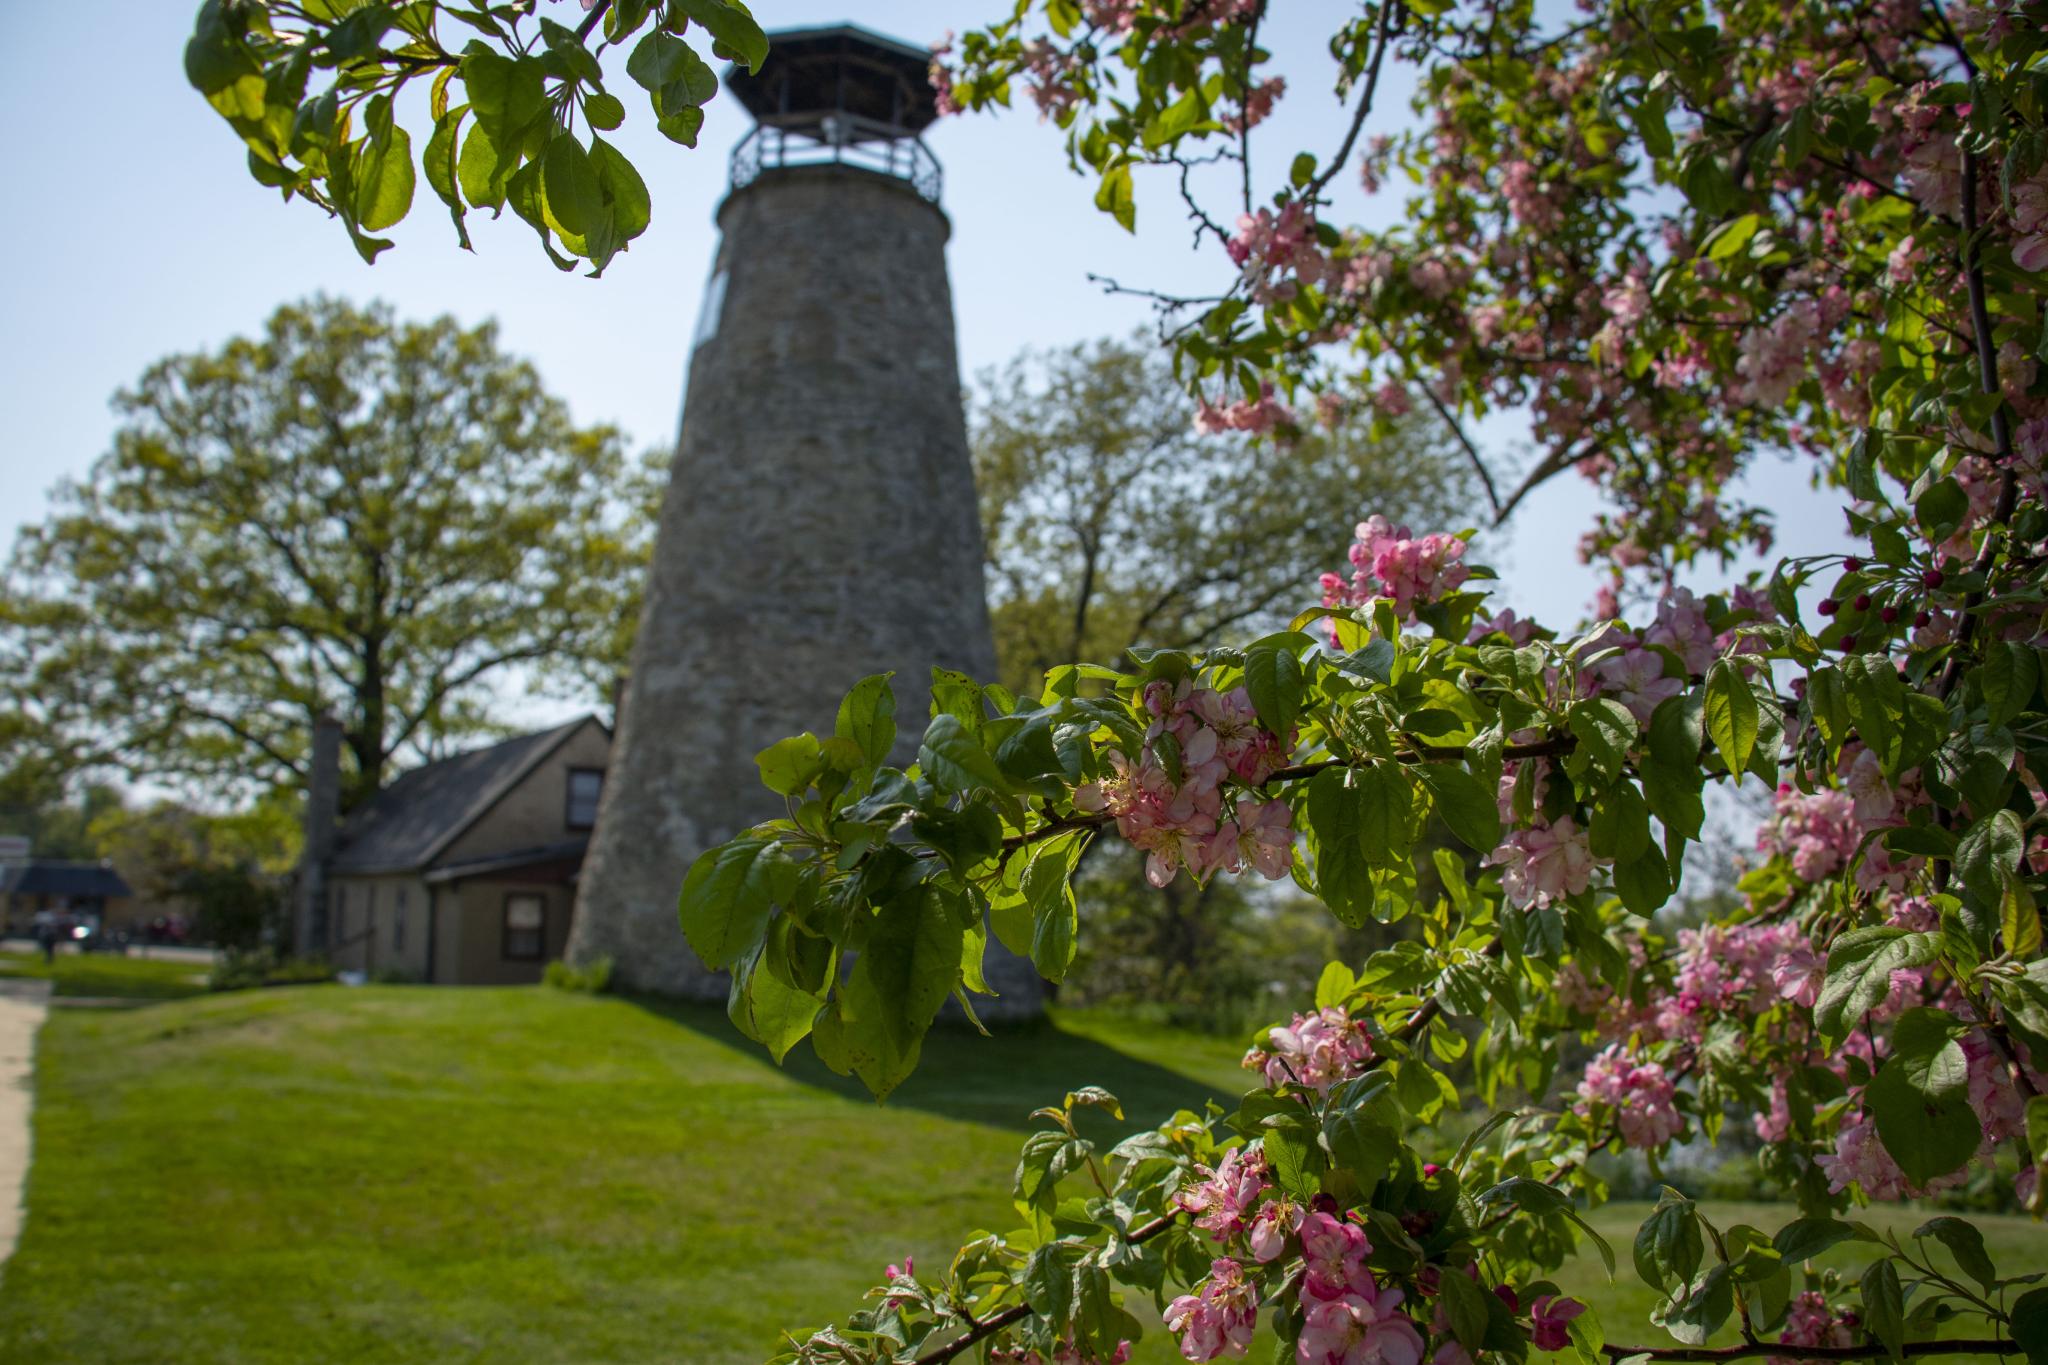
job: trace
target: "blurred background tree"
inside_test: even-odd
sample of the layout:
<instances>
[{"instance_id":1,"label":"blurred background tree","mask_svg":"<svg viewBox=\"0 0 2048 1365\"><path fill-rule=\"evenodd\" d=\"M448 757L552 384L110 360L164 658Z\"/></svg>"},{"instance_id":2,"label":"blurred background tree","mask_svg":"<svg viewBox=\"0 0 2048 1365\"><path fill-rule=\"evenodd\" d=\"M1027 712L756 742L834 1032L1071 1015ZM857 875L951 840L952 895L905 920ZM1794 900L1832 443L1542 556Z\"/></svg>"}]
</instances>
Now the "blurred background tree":
<instances>
[{"instance_id":1,"label":"blurred background tree","mask_svg":"<svg viewBox=\"0 0 2048 1365\"><path fill-rule=\"evenodd\" d=\"M1294 441L1254 443L1238 434L1199 434L1163 349L1143 336L1023 353L1002 369L982 372L969 396L970 435L981 506L999 667L1006 687L1035 693L1039 675L1053 664L1082 658L1113 664L1129 646L1184 647L1250 639L1285 624L1325 570L1349 571L1344 557L1357 522L1375 512L1420 528L1447 529L1474 524L1478 514L1469 469L1440 427L1354 412L1327 428L1309 422Z\"/></svg>"},{"instance_id":2,"label":"blurred background tree","mask_svg":"<svg viewBox=\"0 0 2048 1365\"><path fill-rule=\"evenodd\" d=\"M1198 433L1166 352L1142 335L1025 354L979 376L969 398L970 431L986 548L991 614L1002 682L1019 694L1036 694L1045 668L1078 658L1115 665L1132 645L1188 647L1249 640L1285 625L1325 571L1350 572L1345 556L1358 521L1375 512L1420 529L1458 528L1478 521L1478 491L1461 453L1432 422L1353 411L1327 427L1310 423L1294 441L1254 444L1240 435ZM1226 877L1197 888L1184 874L1161 892L1144 883L1141 857L1117 840L1094 844L1078 889L1089 906L1090 935L1059 994L1070 1003L1117 1005L1178 1025L1232 1034L1271 1020L1283 999L1300 999L1332 956L1356 961L1402 933L1399 925L1347 931L1292 885Z\"/></svg>"},{"instance_id":3,"label":"blurred background tree","mask_svg":"<svg viewBox=\"0 0 2048 1365\"><path fill-rule=\"evenodd\" d=\"M15 717L0 738L0 769L28 786L97 772L243 798L303 779L312 720L331 710L345 727L344 806L367 799L400 755L424 757L501 728L503 695L515 681L557 695L603 696L626 660L651 533L652 479L612 426L578 427L531 366L498 350L495 326L399 322L388 308L321 299L279 309L259 337L161 361L114 401L125 422L87 480L59 487L50 517L20 533L0 591L0 711Z\"/></svg>"}]
</instances>

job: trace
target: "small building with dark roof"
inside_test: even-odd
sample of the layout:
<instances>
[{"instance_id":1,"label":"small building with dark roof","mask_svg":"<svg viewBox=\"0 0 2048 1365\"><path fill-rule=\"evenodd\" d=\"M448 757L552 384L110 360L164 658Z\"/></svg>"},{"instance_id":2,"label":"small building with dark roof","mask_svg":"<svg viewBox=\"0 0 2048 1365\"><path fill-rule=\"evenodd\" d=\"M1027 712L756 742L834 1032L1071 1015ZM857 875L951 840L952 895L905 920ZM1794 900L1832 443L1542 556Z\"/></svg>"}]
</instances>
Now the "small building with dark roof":
<instances>
[{"instance_id":1,"label":"small building with dark roof","mask_svg":"<svg viewBox=\"0 0 2048 1365\"><path fill-rule=\"evenodd\" d=\"M37 914L46 911L62 914L92 914L107 923L135 899L135 893L113 868L103 863L34 859L8 865L0 873L0 903L4 903L7 931L25 934Z\"/></svg>"},{"instance_id":2,"label":"small building with dark roof","mask_svg":"<svg viewBox=\"0 0 2048 1365\"><path fill-rule=\"evenodd\" d=\"M317 948L324 937L325 954L338 968L439 984L514 984L536 982L567 941L575 884L596 815L612 734L595 715L428 764L404 773L340 825L324 869L325 923L298 927L298 942Z\"/></svg>"}]
</instances>

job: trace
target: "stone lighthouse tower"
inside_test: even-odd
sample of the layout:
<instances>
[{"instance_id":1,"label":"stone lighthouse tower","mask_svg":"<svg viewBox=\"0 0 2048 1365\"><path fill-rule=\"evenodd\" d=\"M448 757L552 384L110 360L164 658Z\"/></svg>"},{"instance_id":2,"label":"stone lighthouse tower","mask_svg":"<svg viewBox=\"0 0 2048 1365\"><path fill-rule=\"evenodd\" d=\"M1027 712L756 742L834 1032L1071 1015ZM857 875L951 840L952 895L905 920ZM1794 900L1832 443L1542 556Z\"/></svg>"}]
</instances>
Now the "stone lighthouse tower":
<instances>
[{"instance_id":1,"label":"stone lighthouse tower","mask_svg":"<svg viewBox=\"0 0 2048 1365\"><path fill-rule=\"evenodd\" d=\"M902 764L913 759L934 664L989 678L995 665L983 592L982 547L961 403L938 164L918 134L936 118L924 51L850 26L776 33L758 74L735 68L725 82L758 124L733 151L730 191L716 214L722 235L692 342L682 423L596 831L584 864L568 955L579 962L608 954L628 988L723 999L727 980L701 966L678 929L677 896L688 866L701 850L784 808L760 783L754 755L779 738L805 730L829 734L843 692L863 675L894 669ZM989 964L1002 1015L1037 1009L1040 985L1026 963Z\"/></svg>"}]
</instances>

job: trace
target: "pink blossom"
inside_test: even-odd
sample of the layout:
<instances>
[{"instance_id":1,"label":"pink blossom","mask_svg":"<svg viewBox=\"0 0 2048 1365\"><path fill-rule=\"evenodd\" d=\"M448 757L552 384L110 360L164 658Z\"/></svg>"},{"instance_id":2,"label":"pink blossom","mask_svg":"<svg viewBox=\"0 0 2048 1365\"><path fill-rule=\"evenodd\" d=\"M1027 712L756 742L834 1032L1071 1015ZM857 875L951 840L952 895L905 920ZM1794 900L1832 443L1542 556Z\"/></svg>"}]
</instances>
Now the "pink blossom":
<instances>
[{"instance_id":1,"label":"pink blossom","mask_svg":"<svg viewBox=\"0 0 2048 1365\"><path fill-rule=\"evenodd\" d=\"M1362 1073L1375 1054L1365 1022L1351 1018L1342 1008L1329 1005L1312 1013L1295 1015L1290 1024L1269 1030L1265 1047L1250 1050L1244 1064L1261 1070L1270 1088L1292 1083L1325 1094L1339 1082Z\"/></svg>"},{"instance_id":2,"label":"pink blossom","mask_svg":"<svg viewBox=\"0 0 2048 1365\"><path fill-rule=\"evenodd\" d=\"M1275 398L1273 383L1265 382L1257 400L1239 400L1218 407L1199 397L1192 425L1198 433L1211 434L1227 431L1242 431L1256 434L1271 431L1278 427L1297 425L1295 414Z\"/></svg>"},{"instance_id":3,"label":"pink blossom","mask_svg":"<svg viewBox=\"0 0 2048 1365\"><path fill-rule=\"evenodd\" d=\"M1665 676L1665 658L1655 651L1639 647L1629 647L1621 654L1602 660L1596 667L1602 691L1627 707L1641 725L1647 726L1660 702L1684 692L1683 680Z\"/></svg>"},{"instance_id":4,"label":"pink blossom","mask_svg":"<svg viewBox=\"0 0 2048 1365\"><path fill-rule=\"evenodd\" d=\"M1224 1155L1213 1171L1203 1165L1194 1167L1199 1180L1183 1188L1173 1199L1177 1207L1197 1215L1194 1223L1218 1242L1227 1242L1246 1231L1247 1221L1269 1183L1264 1155L1256 1150L1233 1148Z\"/></svg>"},{"instance_id":5,"label":"pink blossom","mask_svg":"<svg viewBox=\"0 0 2048 1365\"><path fill-rule=\"evenodd\" d=\"M1790 1307L1779 1339L1781 1344L1797 1347L1826 1347L1845 1348L1855 1345L1858 1335L1858 1318L1852 1313L1831 1310L1823 1294L1806 1290L1796 1297ZM1775 1357L1769 1357L1770 1365L1796 1365L1797 1357Z\"/></svg>"},{"instance_id":6,"label":"pink blossom","mask_svg":"<svg viewBox=\"0 0 2048 1365\"><path fill-rule=\"evenodd\" d=\"M1536 1349L1546 1351L1564 1350L1570 1343L1568 1323L1586 1310L1585 1303L1567 1297L1546 1295L1537 1297L1531 1304L1532 1330L1531 1340Z\"/></svg>"},{"instance_id":7,"label":"pink blossom","mask_svg":"<svg viewBox=\"0 0 2048 1365\"><path fill-rule=\"evenodd\" d=\"M1247 1238L1254 1260L1262 1264L1270 1264L1284 1252L1288 1235L1299 1226L1303 1218L1303 1211L1289 1199L1283 1197L1268 1202L1260 1207L1250 1226Z\"/></svg>"},{"instance_id":8,"label":"pink blossom","mask_svg":"<svg viewBox=\"0 0 2048 1365\"><path fill-rule=\"evenodd\" d=\"M1645 645L1669 647L1694 675L1704 674L1714 661L1716 652L1714 635L1707 625L1703 604L1687 589L1680 587L1669 592L1659 601L1655 624L1644 634Z\"/></svg>"},{"instance_id":9,"label":"pink blossom","mask_svg":"<svg viewBox=\"0 0 2048 1365\"><path fill-rule=\"evenodd\" d=\"M1562 816L1550 824L1538 823L1515 831L1483 861L1485 865L1503 867L1502 887L1509 900L1519 907L1545 906L1586 889L1594 863L1587 838L1570 816Z\"/></svg>"},{"instance_id":10,"label":"pink blossom","mask_svg":"<svg viewBox=\"0 0 2048 1365\"><path fill-rule=\"evenodd\" d=\"M1615 1123L1626 1146L1655 1149L1680 1134L1685 1122L1672 1103L1676 1088L1659 1063L1638 1061L1615 1043L1590 1060L1577 1092L1582 1099L1573 1108L1591 1122L1596 1116L1595 1106L1612 1111Z\"/></svg>"},{"instance_id":11,"label":"pink blossom","mask_svg":"<svg viewBox=\"0 0 2048 1365\"><path fill-rule=\"evenodd\" d=\"M1212 1261L1211 1272L1198 1295L1183 1295L1173 1300L1162 1315L1165 1326L1179 1336L1181 1355L1191 1362L1205 1362L1221 1355L1245 1356L1255 1332L1258 1303L1257 1288L1246 1280L1239 1263L1226 1257Z\"/></svg>"},{"instance_id":12,"label":"pink blossom","mask_svg":"<svg viewBox=\"0 0 2048 1365\"><path fill-rule=\"evenodd\" d=\"M1275 76L1252 87L1245 97L1241 114L1228 115L1221 121L1228 132L1235 134L1255 127L1269 116L1276 101L1284 94L1286 85L1284 77Z\"/></svg>"},{"instance_id":13,"label":"pink blossom","mask_svg":"<svg viewBox=\"0 0 2048 1365\"><path fill-rule=\"evenodd\" d=\"M1407 527L1394 527L1383 517L1375 514L1356 526L1356 541L1348 553L1355 570L1349 585L1336 575L1323 576L1325 605L1364 605L1380 597L1392 598L1397 613L1406 618L1420 605L1457 589L1470 575L1462 562L1466 543L1455 536L1437 533L1415 538Z\"/></svg>"},{"instance_id":14,"label":"pink blossom","mask_svg":"<svg viewBox=\"0 0 2048 1365\"><path fill-rule=\"evenodd\" d=\"M1371 1281L1364 1264L1372 1249L1362 1227L1317 1210L1304 1215L1299 1227L1303 1253L1304 1277L1301 1290L1303 1301L1337 1299Z\"/></svg>"},{"instance_id":15,"label":"pink blossom","mask_svg":"<svg viewBox=\"0 0 2048 1365\"><path fill-rule=\"evenodd\" d=\"M1295 1352L1298 1365L1419 1365L1425 1346L1413 1322L1398 1309L1405 1295L1396 1287L1379 1288L1370 1275L1361 1274L1362 1283L1339 1298L1310 1302Z\"/></svg>"}]
</instances>

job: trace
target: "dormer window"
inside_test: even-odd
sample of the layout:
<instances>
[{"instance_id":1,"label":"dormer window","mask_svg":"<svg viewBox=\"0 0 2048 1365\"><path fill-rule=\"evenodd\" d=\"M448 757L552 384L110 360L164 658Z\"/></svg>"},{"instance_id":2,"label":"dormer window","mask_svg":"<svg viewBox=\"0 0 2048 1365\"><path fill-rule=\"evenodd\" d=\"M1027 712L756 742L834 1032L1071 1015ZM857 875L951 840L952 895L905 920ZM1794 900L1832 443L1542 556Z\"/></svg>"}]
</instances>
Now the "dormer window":
<instances>
[{"instance_id":1,"label":"dormer window","mask_svg":"<svg viewBox=\"0 0 2048 1365\"><path fill-rule=\"evenodd\" d=\"M568 829L579 831L592 829L596 821L604 774L602 769L571 768L567 778L566 822Z\"/></svg>"}]
</instances>

